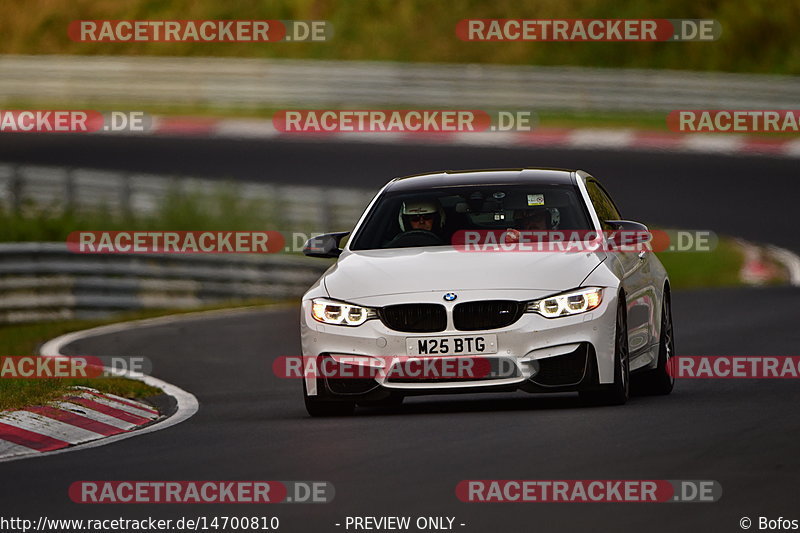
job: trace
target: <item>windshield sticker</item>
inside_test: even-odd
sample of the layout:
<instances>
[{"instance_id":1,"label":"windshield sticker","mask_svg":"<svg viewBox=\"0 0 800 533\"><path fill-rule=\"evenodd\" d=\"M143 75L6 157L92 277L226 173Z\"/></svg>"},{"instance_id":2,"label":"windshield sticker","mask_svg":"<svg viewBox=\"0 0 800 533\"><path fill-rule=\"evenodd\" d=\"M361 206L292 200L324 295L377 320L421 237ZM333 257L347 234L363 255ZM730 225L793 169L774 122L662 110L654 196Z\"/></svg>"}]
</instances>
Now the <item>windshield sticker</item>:
<instances>
[{"instance_id":1,"label":"windshield sticker","mask_svg":"<svg viewBox=\"0 0 800 533\"><path fill-rule=\"evenodd\" d=\"M544 194L527 194L527 206L541 206L545 204Z\"/></svg>"}]
</instances>

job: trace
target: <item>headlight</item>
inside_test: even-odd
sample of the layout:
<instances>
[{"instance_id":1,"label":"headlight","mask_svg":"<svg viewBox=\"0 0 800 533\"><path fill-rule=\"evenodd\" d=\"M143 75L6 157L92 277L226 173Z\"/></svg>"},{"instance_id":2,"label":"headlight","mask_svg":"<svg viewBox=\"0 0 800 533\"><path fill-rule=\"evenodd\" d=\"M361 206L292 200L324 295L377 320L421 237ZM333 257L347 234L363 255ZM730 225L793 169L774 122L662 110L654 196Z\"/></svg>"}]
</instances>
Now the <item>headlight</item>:
<instances>
[{"instance_id":1,"label":"headlight","mask_svg":"<svg viewBox=\"0 0 800 533\"><path fill-rule=\"evenodd\" d=\"M538 313L547 318L551 318L574 315L589 311L598 307L602 300L602 288L597 288L593 287L573 291L542 299L529 302L526 308L526 312L533 312Z\"/></svg>"},{"instance_id":2,"label":"headlight","mask_svg":"<svg viewBox=\"0 0 800 533\"><path fill-rule=\"evenodd\" d=\"M319 322L327 324L350 326L358 326L370 319L378 317L374 309L369 308L326 299L319 298L312 300L312 307L311 314L313 318Z\"/></svg>"}]
</instances>

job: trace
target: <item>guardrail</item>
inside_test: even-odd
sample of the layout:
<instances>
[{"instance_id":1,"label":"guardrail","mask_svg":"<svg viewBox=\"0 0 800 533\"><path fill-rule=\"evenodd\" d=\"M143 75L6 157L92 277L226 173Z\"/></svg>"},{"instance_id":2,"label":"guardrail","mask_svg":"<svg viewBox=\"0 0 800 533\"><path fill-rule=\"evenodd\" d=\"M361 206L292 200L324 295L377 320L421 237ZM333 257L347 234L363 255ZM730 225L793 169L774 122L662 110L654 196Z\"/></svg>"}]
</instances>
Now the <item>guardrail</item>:
<instances>
[{"instance_id":1,"label":"guardrail","mask_svg":"<svg viewBox=\"0 0 800 533\"><path fill-rule=\"evenodd\" d=\"M4 164L0 163L0 208L12 211L24 210L30 204L48 208L52 213L65 210L104 209L112 213L151 214L161 208L170 194L199 195L212 198L217 191L226 190L267 212L281 227L265 229L293 229L297 231L324 232L352 228L376 191L350 188L281 185L265 183L227 182L187 177L175 177L73 168Z\"/></svg>"},{"instance_id":2,"label":"guardrail","mask_svg":"<svg viewBox=\"0 0 800 533\"><path fill-rule=\"evenodd\" d=\"M327 266L325 261L287 255L226 254L113 254L95 255L70 253L64 243L0 243L0 324L60 319L105 317L115 312L148 308L190 308L209 304L257 299L281 299L298 297L312 284ZM163 208L171 194L205 194L212 200L221 187L271 214L270 219L281 222L281 228L310 233L352 228L374 193L363 189L306 187L258 183L228 183L205 179L183 178L73 168L0 164L0 209L23 212L31 206L53 213L70 209L78 211L102 210L117 215L124 213L152 214Z\"/></svg>"},{"instance_id":3,"label":"guardrail","mask_svg":"<svg viewBox=\"0 0 800 533\"><path fill-rule=\"evenodd\" d=\"M795 109L800 88L800 77L655 70L461 64L433 64L348 61L215 58L178 58L111 56L0 56L0 102L68 102L74 105L125 105L129 107L151 103L181 106L196 105L218 108L248 108L286 106L318 106L339 107L364 106L445 107L492 109L552 109L582 111L667 111L690 108Z\"/></svg>"},{"instance_id":4,"label":"guardrail","mask_svg":"<svg viewBox=\"0 0 800 533\"><path fill-rule=\"evenodd\" d=\"M290 256L184 254L87 255L69 252L64 243L0 243L0 323L13 323L63 319L104 317L116 312L150 308L190 308L210 304L258 299L283 299L300 297L329 265L326 261Z\"/></svg>"}]
</instances>

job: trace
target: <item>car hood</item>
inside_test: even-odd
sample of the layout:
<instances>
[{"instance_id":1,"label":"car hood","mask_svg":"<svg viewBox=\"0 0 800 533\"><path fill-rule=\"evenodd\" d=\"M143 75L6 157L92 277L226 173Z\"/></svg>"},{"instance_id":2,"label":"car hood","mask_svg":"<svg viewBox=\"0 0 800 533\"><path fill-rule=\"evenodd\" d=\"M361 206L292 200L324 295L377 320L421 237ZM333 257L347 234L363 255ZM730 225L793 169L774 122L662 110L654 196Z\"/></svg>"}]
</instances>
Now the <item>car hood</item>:
<instances>
[{"instance_id":1,"label":"car hood","mask_svg":"<svg viewBox=\"0 0 800 533\"><path fill-rule=\"evenodd\" d=\"M325 288L331 297L344 300L392 294L417 293L427 291L475 290L536 290L559 291L577 287L605 258L605 253L523 252L462 252L450 247L423 247L371 251L345 252L324 277Z\"/></svg>"}]
</instances>

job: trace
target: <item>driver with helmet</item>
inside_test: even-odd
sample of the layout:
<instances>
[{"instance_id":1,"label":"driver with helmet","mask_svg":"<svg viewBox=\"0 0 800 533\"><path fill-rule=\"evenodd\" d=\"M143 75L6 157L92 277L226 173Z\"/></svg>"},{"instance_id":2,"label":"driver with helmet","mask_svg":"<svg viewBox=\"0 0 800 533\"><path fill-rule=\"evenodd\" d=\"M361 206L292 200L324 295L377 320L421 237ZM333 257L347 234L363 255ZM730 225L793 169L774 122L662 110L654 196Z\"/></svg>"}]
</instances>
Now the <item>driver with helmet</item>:
<instances>
[{"instance_id":1,"label":"driver with helmet","mask_svg":"<svg viewBox=\"0 0 800 533\"><path fill-rule=\"evenodd\" d=\"M436 233L444 226L445 216L443 209L436 200L420 200L414 201L404 202L400 211L399 220L400 229L405 232L412 231L426 231Z\"/></svg>"},{"instance_id":2,"label":"driver with helmet","mask_svg":"<svg viewBox=\"0 0 800 533\"><path fill-rule=\"evenodd\" d=\"M426 246L439 245L443 243L442 232L445 220L445 212L437 200L432 199L404 201L398 215L398 221L401 232L383 246L388 247Z\"/></svg>"}]
</instances>

